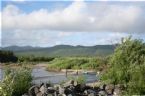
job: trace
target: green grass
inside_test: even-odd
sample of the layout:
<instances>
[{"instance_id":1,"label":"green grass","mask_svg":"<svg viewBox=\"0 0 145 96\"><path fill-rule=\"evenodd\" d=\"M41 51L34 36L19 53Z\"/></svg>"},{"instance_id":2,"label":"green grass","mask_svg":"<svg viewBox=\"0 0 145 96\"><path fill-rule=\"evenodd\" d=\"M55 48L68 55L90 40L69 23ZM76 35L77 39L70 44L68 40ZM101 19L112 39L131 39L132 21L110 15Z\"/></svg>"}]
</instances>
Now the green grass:
<instances>
[{"instance_id":1,"label":"green grass","mask_svg":"<svg viewBox=\"0 0 145 96\"><path fill-rule=\"evenodd\" d=\"M50 62L47 68L48 70L52 70L56 69L54 70L67 69L96 69L103 65L107 63L107 58L97 57L66 57L64 58L56 58L52 61Z\"/></svg>"}]
</instances>

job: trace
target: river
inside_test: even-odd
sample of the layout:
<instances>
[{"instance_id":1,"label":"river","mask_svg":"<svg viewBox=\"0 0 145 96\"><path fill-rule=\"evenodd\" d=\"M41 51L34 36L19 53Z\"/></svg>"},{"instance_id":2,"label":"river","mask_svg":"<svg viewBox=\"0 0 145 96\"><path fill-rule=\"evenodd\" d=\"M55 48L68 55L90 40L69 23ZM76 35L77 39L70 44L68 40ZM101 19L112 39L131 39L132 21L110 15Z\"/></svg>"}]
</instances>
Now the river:
<instances>
[{"instance_id":1,"label":"river","mask_svg":"<svg viewBox=\"0 0 145 96\"><path fill-rule=\"evenodd\" d=\"M65 73L51 72L46 71L45 68L41 67L39 68L34 68L32 69L32 73L31 73L33 77L33 79L32 83L37 84L41 84L39 83L45 82L43 83L50 82L56 84L57 84L65 80L66 80L71 77L77 78L79 76L84 76L86 80L87 83L98 81L97 80L96 74L86 74L72 75L68 75L66 78ZM0 70L0 80L2 80L3 74L3 72L1 68Z\"/></svg>"}]
</instances>

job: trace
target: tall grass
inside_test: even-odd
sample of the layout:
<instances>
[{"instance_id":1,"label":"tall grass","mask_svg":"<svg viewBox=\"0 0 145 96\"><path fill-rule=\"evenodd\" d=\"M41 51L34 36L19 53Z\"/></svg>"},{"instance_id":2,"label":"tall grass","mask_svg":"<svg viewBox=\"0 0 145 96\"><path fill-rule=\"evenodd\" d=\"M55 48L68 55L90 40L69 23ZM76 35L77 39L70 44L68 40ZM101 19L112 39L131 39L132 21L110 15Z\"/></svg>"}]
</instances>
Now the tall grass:
<instances>
[{"instance_id":1,"label":"tall grass","mask_svg":"<svg viewBox=\"0 0 145 96\"><path fill-rule=\"evenodd\" d=\"M85 57L67 57L63 58L56 58L52 61L50 62L47 68L49 70L54 70L52 69L56 70L59 69L57 70L64 69L97 69L98 67L98 70L101 65L102 67L102 65L107 63L107 58L103 57L105 58L101 57L87 57L89 58Z\"/></svg>"},{"instance_id":2,"label":"tall grass","mask_svg":"<svg viewBox=\"0 0 145 96\"><path fill-rule=\"evenodd\" d=\"M0 83L0 96L20 96L26 92L27 92L29 88L31 85L32 78L31 74L31 70L27 68L12 69L8 68L10 69L6 69L5 72L4 78Z\"/></svg>"}]
</instances>

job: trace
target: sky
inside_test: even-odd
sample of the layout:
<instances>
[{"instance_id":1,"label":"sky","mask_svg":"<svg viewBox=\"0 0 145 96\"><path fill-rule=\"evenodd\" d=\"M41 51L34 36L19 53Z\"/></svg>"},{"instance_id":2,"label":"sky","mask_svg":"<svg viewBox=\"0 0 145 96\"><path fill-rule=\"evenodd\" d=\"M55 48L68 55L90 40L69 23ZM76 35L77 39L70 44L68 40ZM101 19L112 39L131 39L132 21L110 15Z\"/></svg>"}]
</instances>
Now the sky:
<instances>
[{"instance_id":1,"label":"sky","mask_svg":"<svg viewBox=\"0 0 145 96\"><path fill-rule=\"evenodd\" d=\"M1 12L0 10L1 19L0 17L1 25L0 38L1 46L10 46L14 45L21 46L38 46L45 47L63 44L64 45L72 45L77 46L75 45L92 46L97 45L114 44L120 42L121 38L131 36L136 39L141 39L145 42L145 1L142 0L138 1L133 0L125 1L121 0L121 1L102 0L96 1L83 0L77 1L78 0L64 1L59 0L57 1L39 1L33 0L29 1L25 0L3 0L1 3Z\"/></svg>"}]
</instances>

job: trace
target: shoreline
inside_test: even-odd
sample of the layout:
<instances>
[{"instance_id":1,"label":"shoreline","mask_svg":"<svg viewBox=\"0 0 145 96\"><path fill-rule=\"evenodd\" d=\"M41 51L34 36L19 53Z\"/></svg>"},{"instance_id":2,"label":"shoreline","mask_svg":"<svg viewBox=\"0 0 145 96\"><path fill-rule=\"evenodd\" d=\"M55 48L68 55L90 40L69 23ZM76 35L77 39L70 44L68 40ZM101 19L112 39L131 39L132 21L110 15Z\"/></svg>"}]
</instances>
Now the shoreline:
<instances>
[{"instance_id":1,"label":"shoreline","mask_svg":"<svg viewBox=\"0 0 145 96\"><path fill-rule=\"evenodd\" d=\"M94 70L90 69L91 70L85 69L59 69L61 70L55 69L47 69L48 63L39 63L37 64L27 64L24 66L31 68L31 69L38 68L45 68L43 69L49 72L62 73L63 73L63 74L67 72L68 76L70 74L84 74L82 73L89 74L94 74L98 73ZM23 63L22 65L20 64L19 66L19 63L11 63L7 64L5 63L1 63L0 65L0 69L7 67L14 68L15 68L23 67ZM32 63L34 62L30 62L28 63Z\"/></svg>"}]
</instances>

